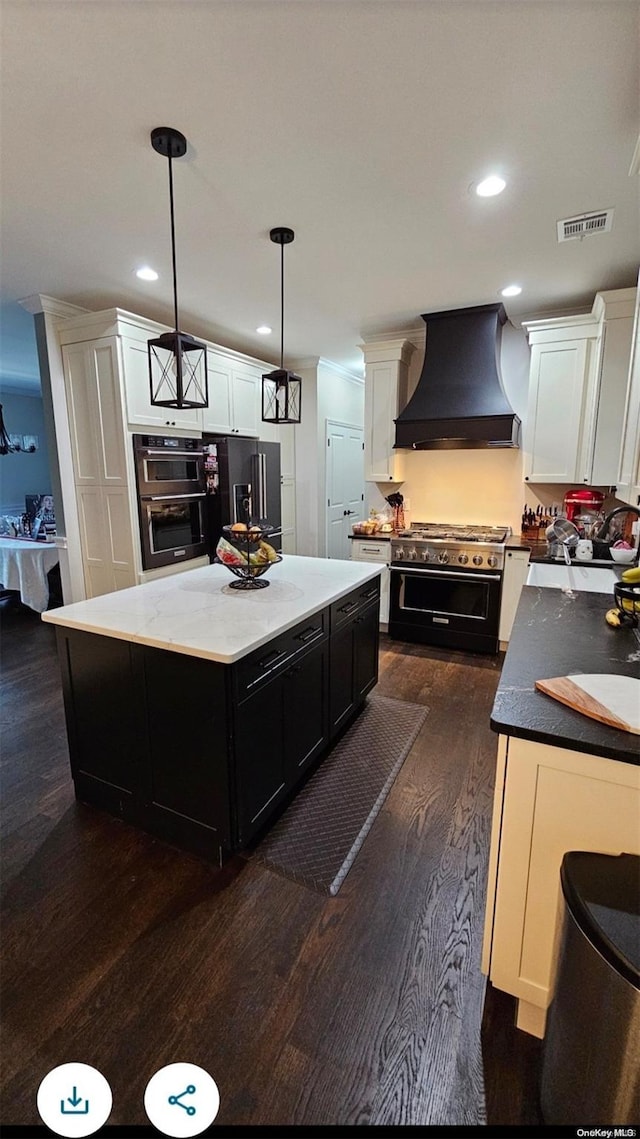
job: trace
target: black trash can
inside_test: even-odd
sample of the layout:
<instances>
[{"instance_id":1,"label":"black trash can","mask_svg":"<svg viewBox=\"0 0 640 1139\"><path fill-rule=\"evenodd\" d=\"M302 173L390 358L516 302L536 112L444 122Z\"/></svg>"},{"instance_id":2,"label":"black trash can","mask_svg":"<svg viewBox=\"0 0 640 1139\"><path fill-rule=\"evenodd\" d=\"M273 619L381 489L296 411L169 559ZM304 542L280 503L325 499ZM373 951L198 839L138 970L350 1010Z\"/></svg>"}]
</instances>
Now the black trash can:
<instances>
[{"instance_id":1,"label":"black trash can","mask_svg":"<svg viewBox=\"0 0 640 1139\"><path fill-rule=\"evenodd\" d=\"M629 854L615 856L589 852L568 852L561 864L561 882L564 901L563 924L554 995L548 1014L544 1043L541 1082L541 1107L545 1123L561 1125L637 1125L640 1118L640 856Z\"/></svg>"}]
</instances>

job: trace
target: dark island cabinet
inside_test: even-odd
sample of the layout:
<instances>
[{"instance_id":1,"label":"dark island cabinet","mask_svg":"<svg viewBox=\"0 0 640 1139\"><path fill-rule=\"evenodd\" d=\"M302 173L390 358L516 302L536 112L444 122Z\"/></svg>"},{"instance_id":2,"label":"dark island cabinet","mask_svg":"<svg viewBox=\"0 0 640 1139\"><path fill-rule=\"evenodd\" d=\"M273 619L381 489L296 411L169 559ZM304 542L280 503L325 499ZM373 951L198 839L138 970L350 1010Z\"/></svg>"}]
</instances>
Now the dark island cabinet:
<instances>
[{"instance_id":1,"label":"dark island cabinet","mask_svg":"<svg viewBox=\"0 0 640 1139\"><path fill-rule=\"evenodd\" d=\"M295 659L237 708L235 714L234 749L238 809L238 841L242 846L261 829L272 812L299 782L302 775L323 752L328 744L328 646L326 638L321 644Z\"/></svg>"},{"instance_id":2,"label":"dark island cabinet","mask_svg":"<svg viewBox=\"0 0 640 1139\"><path fill-rule=\"evenodd\" d=\"M65 627L57 628L72 775L78 799L99 807L155 835L221 865L226 857L249 844L328 751L332 737L351 720L377 680L379 585L377 578L231 665Z\"/></svg>"},{"instance_id":3,"label":"dark island cabinet","mask_svg":"<svg viewBox=\"0 0 640 1139\"><path fill-rule=\"evenodd\" d=\"M379 577L372 583L368 583L367 587L355 591L332 607L332 632L330 644L330 739L334 738L349 721L378 680L379 625Z\"/></svg>"}]
</instances>

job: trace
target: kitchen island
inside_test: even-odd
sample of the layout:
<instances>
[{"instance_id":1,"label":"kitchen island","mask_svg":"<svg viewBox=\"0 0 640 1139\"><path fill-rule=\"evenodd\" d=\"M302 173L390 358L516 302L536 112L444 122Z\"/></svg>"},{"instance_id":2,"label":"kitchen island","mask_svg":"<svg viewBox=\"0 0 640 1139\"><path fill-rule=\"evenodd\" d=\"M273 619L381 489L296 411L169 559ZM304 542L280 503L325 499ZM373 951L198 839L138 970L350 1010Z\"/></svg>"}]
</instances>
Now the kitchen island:
<instances>
[{"instance_id":1,"label":"kitchen island","mask_svg":"<svg viewBox=\"0 0 640 1139\"><path fill-rule=\"evenodd\" d=\"M492 711L491 726L499 734L482 967L494 985L518 998L517 1026L542 1038L553 986L561 898L559 872L563 854L569 850L640 853L640 761L638 737L587 717L535 689L535 680L579 673L601 673L639 676L640 646L631 628L611 629L603 618L612 601L612 595L524 586Z\"/></svg>"},{"instance_id":2,"label":"kitchen island","mask_svg":"<svg viewBox=\"0 0 640 1139\"><path fill-rule=\"evenodd\" d=\"M77 797L219 865L257 836L326 754L338 735L359 711L378 676L380 567L344 561L288 556L268 569L269 588L252 591L230 589L233 578L224 566L211 565L46 612L42 619L56 625L72 775Z\"/></svg>"}]
</instances>

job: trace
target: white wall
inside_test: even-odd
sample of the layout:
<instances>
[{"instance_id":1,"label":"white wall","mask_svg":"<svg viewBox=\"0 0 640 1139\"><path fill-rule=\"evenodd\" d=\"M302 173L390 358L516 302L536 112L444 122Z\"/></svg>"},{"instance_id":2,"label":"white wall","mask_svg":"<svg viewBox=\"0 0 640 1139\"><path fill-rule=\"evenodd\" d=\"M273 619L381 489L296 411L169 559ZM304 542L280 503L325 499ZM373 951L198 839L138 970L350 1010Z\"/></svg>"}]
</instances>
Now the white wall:
<instances>
[{"instance_id":1,"label":"white wall","mask_svg":"<svg viewBox=\"0 0 640 1139\"><path fill-rule=\"evenodd\" d=\"M303 380L301 424L296 427L296 513L297 554L305 556L326 556L326 419L332 420L352 426L364 426L364 380L320 357L294 361L291 365Z\"/></svg>"}]
</instances>

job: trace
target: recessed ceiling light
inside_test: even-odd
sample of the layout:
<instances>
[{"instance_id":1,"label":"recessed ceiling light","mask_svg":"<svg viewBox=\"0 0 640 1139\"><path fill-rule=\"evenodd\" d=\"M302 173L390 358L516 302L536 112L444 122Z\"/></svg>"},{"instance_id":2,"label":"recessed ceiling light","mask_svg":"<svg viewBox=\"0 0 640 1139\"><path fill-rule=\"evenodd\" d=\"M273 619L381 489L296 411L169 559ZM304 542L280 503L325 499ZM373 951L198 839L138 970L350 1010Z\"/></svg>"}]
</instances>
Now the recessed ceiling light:
<instances>
[{"instance_id":1,"label":"recessed ceiling light","mask_svg":"<svg viewBox=\"0 0 640 1139\"><path fill-rule=\"evenodd\" d=\"M136 271L136 276L140 279L146 281L156 281L158 278L158 273L148 266L144 266Z\"/></svg>"},{"instance_id":2,"label":"recessed ceiling light","mask_svg":"<svg viewBox=\"0 0 640 1139\"><path fill-rule=\"evenodd\" d=\"M522 287L516 284L507 286L500 291L503 297L513 297L519 295L522 291Z\"/></svg>"},{"instance_id":3,"label":"recessed ceiling light","mask_svg":"<svg viewBox=\"0 0 640 1139\"><path fill-rule=\"evenodd\" d=\"M260 325L256 330L257 333L263 335L269 335L272 331L272 327L265 325Z\"/></svg>"},{"instance_id":4,"label":"recessed ceiling light","mask_svg":"<svg viewBox=\"0 0 640 1139\"><path fill-rule=\"evenodd\" d=\"M490 175L476 186L476 194L483 197L487 197L496 195L500 193L505 189L506 181L498 175Z\"/></svg>"}]
</instances>

